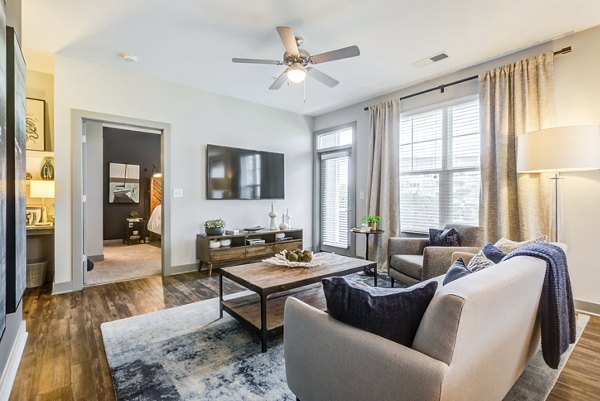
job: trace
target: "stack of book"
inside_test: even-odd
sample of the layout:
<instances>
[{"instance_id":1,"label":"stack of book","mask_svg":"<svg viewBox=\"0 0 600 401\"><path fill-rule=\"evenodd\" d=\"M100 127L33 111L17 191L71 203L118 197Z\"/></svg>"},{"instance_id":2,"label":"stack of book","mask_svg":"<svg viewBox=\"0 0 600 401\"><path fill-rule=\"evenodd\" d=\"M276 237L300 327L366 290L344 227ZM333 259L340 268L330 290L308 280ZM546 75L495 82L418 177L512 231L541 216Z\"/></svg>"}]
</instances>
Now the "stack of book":
<instances>
[{"instance_id":1,"label":"stack of book","mask_svg":"<svg viewBox=\"0 0 600 401\"><path fill-rule=\"evenodd\" d=\"M263 239L247 239L247 244L250 245L256 245L265 244L265 240Z\"/></svg>"}]
</instances>

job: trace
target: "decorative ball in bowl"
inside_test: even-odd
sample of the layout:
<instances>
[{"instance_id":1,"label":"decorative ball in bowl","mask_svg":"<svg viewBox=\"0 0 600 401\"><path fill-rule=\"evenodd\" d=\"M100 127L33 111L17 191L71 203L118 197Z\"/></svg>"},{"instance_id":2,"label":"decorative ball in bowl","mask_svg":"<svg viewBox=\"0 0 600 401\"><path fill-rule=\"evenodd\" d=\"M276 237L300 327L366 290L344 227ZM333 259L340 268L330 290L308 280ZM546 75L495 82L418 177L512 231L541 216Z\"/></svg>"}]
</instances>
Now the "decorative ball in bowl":
<instances>
[{"instance_id":1,"label":"decorative ball in bowl","mask_svg":"<svg viewBox=\"0 0 600 401\"><path fill-rule=\"evenodd\" d=\"M313 251L297 249L295 250L285 250L277 254L270 258L262 260L265 262L279 266L294 267L300 267L309 268L321 265L328 259L330 254L324 253L313 254Z\"/></svg>"}]
</instances>

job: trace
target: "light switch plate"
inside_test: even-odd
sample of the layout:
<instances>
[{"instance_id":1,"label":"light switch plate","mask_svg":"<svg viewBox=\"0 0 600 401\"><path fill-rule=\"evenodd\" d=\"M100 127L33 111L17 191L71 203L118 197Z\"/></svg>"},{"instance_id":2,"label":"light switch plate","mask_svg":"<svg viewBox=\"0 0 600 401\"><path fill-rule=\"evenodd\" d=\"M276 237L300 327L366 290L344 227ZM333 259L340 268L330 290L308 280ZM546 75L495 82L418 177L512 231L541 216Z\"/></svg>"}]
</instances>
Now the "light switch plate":
<instances>
[{"instance_id":1,"label":"light switch plate","mask_svg":"<svg viewBox=\"0 0 600 401\"><path fill-rule=\"evenodd\" d=\"M359 198L360 200L364 200L365 198L365 192L363 191L359 191Z\"/></svg>"},{"instance_id":2,"label":"light switch plate","mask_svg":"<svg viewBox=\"0 0 600 401\"><path fill-rule=\"evenodd\" d=\"M176 198L182 198L183 196L183 188L174 188L173 191L173 197Z\"/></svg>"}]
</instances>

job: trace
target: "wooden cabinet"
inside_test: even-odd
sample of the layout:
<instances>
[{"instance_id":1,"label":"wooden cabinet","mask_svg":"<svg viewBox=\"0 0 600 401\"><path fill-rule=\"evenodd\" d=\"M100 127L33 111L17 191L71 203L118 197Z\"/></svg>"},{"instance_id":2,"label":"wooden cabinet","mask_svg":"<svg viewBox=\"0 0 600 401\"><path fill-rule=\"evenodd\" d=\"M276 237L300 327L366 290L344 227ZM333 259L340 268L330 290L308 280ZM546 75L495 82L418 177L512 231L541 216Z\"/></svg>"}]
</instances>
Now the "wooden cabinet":
<instances>
[{"instance_id":1,"label":"wooden cabinet","mask_svg":"<svg viewBox=\"0 0 600 401\"><path fill-rule=\"evenodd\" d=\"M205 263L211 275L213 264L223 264L237 262L243 263L269 257L284 250L303 249L303 231L299 229L286 230L250 232L244 232L238 235L231 235L209 236L205 234L198 234L196 241L196 257L200 264L200 270ZM229 246L216 248L210 248L210 241L220 241L222 240L228 240L232 243ZM264 244L250 245L248 240L259 239L264 240ZM285 234L286 240L280 241L276 239L277 234Z\"/></svg>"}]
</instances>

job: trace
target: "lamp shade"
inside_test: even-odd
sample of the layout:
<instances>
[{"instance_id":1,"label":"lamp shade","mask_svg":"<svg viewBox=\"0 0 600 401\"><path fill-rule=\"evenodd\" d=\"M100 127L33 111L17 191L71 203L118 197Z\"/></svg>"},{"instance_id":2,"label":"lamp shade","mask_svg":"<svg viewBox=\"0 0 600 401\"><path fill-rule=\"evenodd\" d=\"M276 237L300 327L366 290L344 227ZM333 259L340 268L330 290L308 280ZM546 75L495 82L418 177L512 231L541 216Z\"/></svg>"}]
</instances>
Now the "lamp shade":
<instances>
[{"instance_id":1,"label":"lamp shade","mask_svg":"<svg viewBox=\"0 0 600 401\"><path fill-rule=\"evenodd\" d=\"M517 136L517 171L521 173L582 171L600 169L600 126L570 126L545 129Z\"/></svg>"},{"instance_id":2,"label":"lamp shade","mask_svg":"<svg viewBox=\"0 0 600 401\"><path fill-rule=\"evenodd\" d=\"M36 180L30 180L30 198L55 198L55 185L54 181Z\"/></svg>"}]
</instances>

